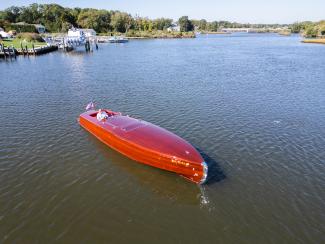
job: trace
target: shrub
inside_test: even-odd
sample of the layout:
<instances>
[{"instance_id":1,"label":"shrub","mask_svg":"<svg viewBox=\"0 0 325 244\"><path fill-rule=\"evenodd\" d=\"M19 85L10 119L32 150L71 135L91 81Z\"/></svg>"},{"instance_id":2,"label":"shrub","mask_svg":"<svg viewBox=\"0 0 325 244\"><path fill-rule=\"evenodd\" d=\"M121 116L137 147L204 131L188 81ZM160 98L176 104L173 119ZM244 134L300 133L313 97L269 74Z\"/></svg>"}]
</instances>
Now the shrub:
<instances>
[{"instance_id":1,"label":"shrub","mask_svg":"<svg viewBox=\"0 0 325 244\"><path fill-rule=\"evenodd\" d=\"M44 42L43 38L38 34L36 33L19 33L18 35L17 33L17 38L23 40L25 40L29 42L34 41L40 42Z\"/></svg>"},{"instance_id":2,"label":"shrub","mask_svg":"<svg viewBox=\"0 0 325 244\"><path fill-rule=\"evenodd\" d=\"M18 32L29 32L36 33L37 31L34 25L32 24L10 24L6 26L6 29L13 29L17 31Z\"/></svg>"}]
</instances>

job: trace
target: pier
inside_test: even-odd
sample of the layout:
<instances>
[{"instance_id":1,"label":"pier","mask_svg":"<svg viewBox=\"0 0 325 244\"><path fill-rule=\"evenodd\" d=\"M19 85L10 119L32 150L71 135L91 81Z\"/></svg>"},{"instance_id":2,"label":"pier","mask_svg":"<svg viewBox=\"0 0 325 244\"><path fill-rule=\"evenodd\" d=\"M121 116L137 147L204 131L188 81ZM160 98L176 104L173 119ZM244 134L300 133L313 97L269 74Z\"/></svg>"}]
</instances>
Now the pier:
<instances>
[{"instance_id":1,"label":"pier","mask_svg":"<svg viewBox=\"0 0 325 244\"><path fill-rule=\"evenodd\" d=\"M17 49L16 51L18 55L40 55L44 54L58 50L58 46L56 45L47 45L49 46L45 46L34 48L34 47L30 49L25 48Z\"/></svg>"},{"instance_id":2,"label":"pier","mask_svg":"<svg viewBox=\"0 0 325 244\"><path fill-rule=\"evenodd\" d=\"M16 58L17 53L15 49L12 47L5 47L4 45L0 44L0 58Z\"/></svg>"},{"instance_id":3,"label":"pier","mask_svg":"<svg viewBox=\"0 0 325 244\"><path fill-rule=\"evenodd\" d=\"M35 55L33 56L45 54L51 52L58 50L58 46L56 45L50 45L41 47L31 48L24 48L16 49L12 47L5 47L2 45L0 45L0 58L16 58L17 55L30 56Z\"/></svg>"}]
</instances>

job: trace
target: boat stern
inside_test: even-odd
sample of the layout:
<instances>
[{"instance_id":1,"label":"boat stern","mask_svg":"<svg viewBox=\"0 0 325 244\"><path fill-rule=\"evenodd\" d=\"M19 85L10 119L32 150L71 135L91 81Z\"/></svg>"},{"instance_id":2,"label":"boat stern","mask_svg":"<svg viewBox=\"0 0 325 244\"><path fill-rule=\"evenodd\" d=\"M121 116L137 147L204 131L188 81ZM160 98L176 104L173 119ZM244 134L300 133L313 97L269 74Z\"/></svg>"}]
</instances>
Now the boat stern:
<instances>
[{"instance_id":1,"label":"boat stern","mask_svg":"<svg viewBox=\"0 0 325 244\"><path fill-rule=\"evenodd\" d=\"M188 167L180 169L182 171L178 173L183 177L197 184L203 184L207 182L208 176L208 167L207 163L203 161L204 162L198 163L191 163ZM190 168L190 170L187 169Z\"/></svg>"},{"instance_id":2,"label":"boat stern","mask_svg":"<svg viewBox=\"0 0 325 244\"><path fill-rule=\"evenodd\" d=\"M202 162L201 164L203 169L203 172L202 177L199 183L199 184L203 184L206 183L208 174L208 166L206 162Z\"/></svg>"}]
</instances>

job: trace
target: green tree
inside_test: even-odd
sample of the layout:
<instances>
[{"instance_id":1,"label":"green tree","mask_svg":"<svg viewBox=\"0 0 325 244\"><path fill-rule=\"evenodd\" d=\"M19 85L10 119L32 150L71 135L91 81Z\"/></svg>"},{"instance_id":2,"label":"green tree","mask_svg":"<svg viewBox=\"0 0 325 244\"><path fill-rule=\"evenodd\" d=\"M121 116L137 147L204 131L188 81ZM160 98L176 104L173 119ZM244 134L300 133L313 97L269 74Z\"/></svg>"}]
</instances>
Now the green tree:
<instances>
[{"instance_id":1,"label":"green tree","mask_svg":"<svg viewBox=\"0 0 325 244\"><path fill-rule=\"evenodd\" d=\"M194 26L190 20L189 21L188 16L183 16L179 18L178 23L180 27L180 31L183 32L187 32L192 31L194 30Z\"/></svg>"},{"instance_id":2,"label":"green tree","mask_svg":"<svg viewBox=\"0 0 325 244\"><path fill-rule=\"evenodd\" d=\"M318 25L318 29L319 33L317 34L321 35L325 35L325 20L321 21L320 21Z\"/></svg>"},{"instance_id":3,"label":"green tree","mask_svg":"<svg viewBox=\"0 0 325 244\"><path fill-rule=\"evenodd\" d=\"M16 6L11 6L13 7L10 7L4 10L3 18L5 22L6 21L11 23L15 23L18 22L18 18L20 14L21 8Z\"/></svg>"},{"instance_id":4,"label":"green tree","mask_svg":"<svg viewBox=\"0 0 325 244\"><path fill-rule=\"evenodd\" d=\"M317 27L313 26L314 25L310 25L306 27L304 34L306 37L316 37L318 32L318 31Z\"/></svg>"},{"instance_id":5,"label":"green tree","mask_svg":"<svg viewBox=\"0 0 325 244\"><path fill-rule=\"evenodd\" d=\"M219 27L219 23L216 21L214 21L210 23L208 27L209 29L209 31L216 32L218 31Z\"/></svg>"},{"instance_id":6,"label":"green tree","mask_svg":"<svg viewBox=\"0 0 325 244\"><path fill-rule=\"evenodd\" d=\"M114 12L111 17L111 26L114 31L124 33L128 31L132 26L133 24L133 20L132 16L126 13L121 12L117 11L118 12Z\"/></svg>"},{"instance_id":7,"label":"green tree","mask_svg":"<svg viewBox=\"0 0 325 244\"><path fill-rule=\"evenodd\" d=\"M201 30L207 30L207 21L205 19L201 19L198 24L198 29Z\"/></svg>"},{"instance_id":8,"label":"green tree","mask_svg":"<svg viewBox=\"0 0 325 244\"><path fill-rule=\"evenodd\" d=\"M89 28L93 29L97 32L108 32L110 29L110 24L111 16L109 12L110 11L102 10L91 9L87 9L81 11L78 16L77 22L78 26L82 27L83 28Z\"/></svg>"},{"instance_id":9,"label":"green tree","mask_svg":"<svg viewBox=\"0 0 325 244\"><path fill-rule=\"evenodd\" d=\"M0 27L4 28L4 27L7 23L4 18L5 13L3 12L5 11L0 11Z\"/></svg>"},{"instance_id":10,"label":"green tree","mask_svg":"<svg viewBox=\"0 0 325 244\"><path fill-rule=\"evenodd\" d=\"M41 23L45 25L46 29L51 32L58 32L63 31L65 30L61 28L66 26L62 24L64 23L68 23L73 18L70 14L68 10L57 4L45 4L39 6L39 10L42 16L41 21Z\"/></svg>"},{"instance_id":11,"label":"green tree","mask_svg":"<svg viewBox=\"0 0 325 244\"><path fill-rule=\"evenodd\" d=\"M164 18L159 18L154 20L153 21L153 25L155 30L164 30L171 26L173 21L172 19Z\"/></svg>"},{"instance_id":12,"label":"green tree","mask_svg":"<svg viewBox=\"0 0 325 244\"><path fill-rule=\"evenodd\" d=\"M296 22L290 26L292 27L290 28L292 33L300 33L300 32L303 28L302 24L298 22Z\"/></svg>"},{"instance_id":13,"label":"green tree","mask_svg":"<svg viewBox=\"0 0 325 244\"><path fill-rule=\"evenodd\" d=\"M42 15L41 14L39 10L39 5L35 3L33 4L32 4L27 7L22 7L20 11L20 14L18 18L19 21L33 24L40 23Z\"/></svg>"}]
</instances>

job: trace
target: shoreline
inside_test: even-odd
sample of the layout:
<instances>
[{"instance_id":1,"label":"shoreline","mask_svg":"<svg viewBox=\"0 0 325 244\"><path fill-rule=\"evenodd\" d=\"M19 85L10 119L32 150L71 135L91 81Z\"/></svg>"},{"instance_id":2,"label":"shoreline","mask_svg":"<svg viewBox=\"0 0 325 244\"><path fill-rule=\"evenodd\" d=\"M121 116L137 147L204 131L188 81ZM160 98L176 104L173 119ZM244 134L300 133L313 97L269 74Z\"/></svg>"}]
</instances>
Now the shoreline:
<instances>
[{"instance_id":1,"label":"shoreline","mask_svg":"<svg viewBox=\"0 0 325 244\"><path fill-rule=\"evenodd\" d=\"M96 36L92 37L93 38L101 40L105 40L115 36L118 37L124 37L131 40L132 39L177 39L192 38L196 38L195 32L177 32L157 31L130 31L126 33L115 32L99 33L98 32ZM63 37L67 35L64 33L48 33L42 36Z\"/></svg>"},{"instance_id":2,"label":"shoreline","mask_svg":"<svg viewBox=\"0 0 325 244\"><path fill-rule=\"evenodd\" d=\"M230 32L226 32L216 31L218 32L210 31L202 31L201 34L210 34L225 35L229 35L233 33Z\"/></svg>"},{"instance_id":3,"label":"shoreline","mask_svg":"<svg viewBox=\"0 0 325 244\"><path fill-rule=\"evenodd\" d=\"M155 36L151 37L135 36L130 37L126 36L126 38L131 40L134 39L132 40L143 39L143 40L150 39L181 39L196 38L195 36L189 36L171 37L170 36L166 37ZM106 36L101 36L104 37L108 37Z\"/></svg>"},{"instance_id":4,"label":"shoreline","mask_svg":"<svg viewBox=\"0 0 325 244\"><path fill-rule=\"evenodd\" d=\"M108 38L112 36L124 36L129 39L175 39L180 38L178 39L187 38L194 38L196 37L195 32L182 32L170 31L172 32L164 31L137 31L131 30L130 32L124 33L110 32L112 33L102 33L98 35L104 37Z\"/></svg>"}]
</instances>

